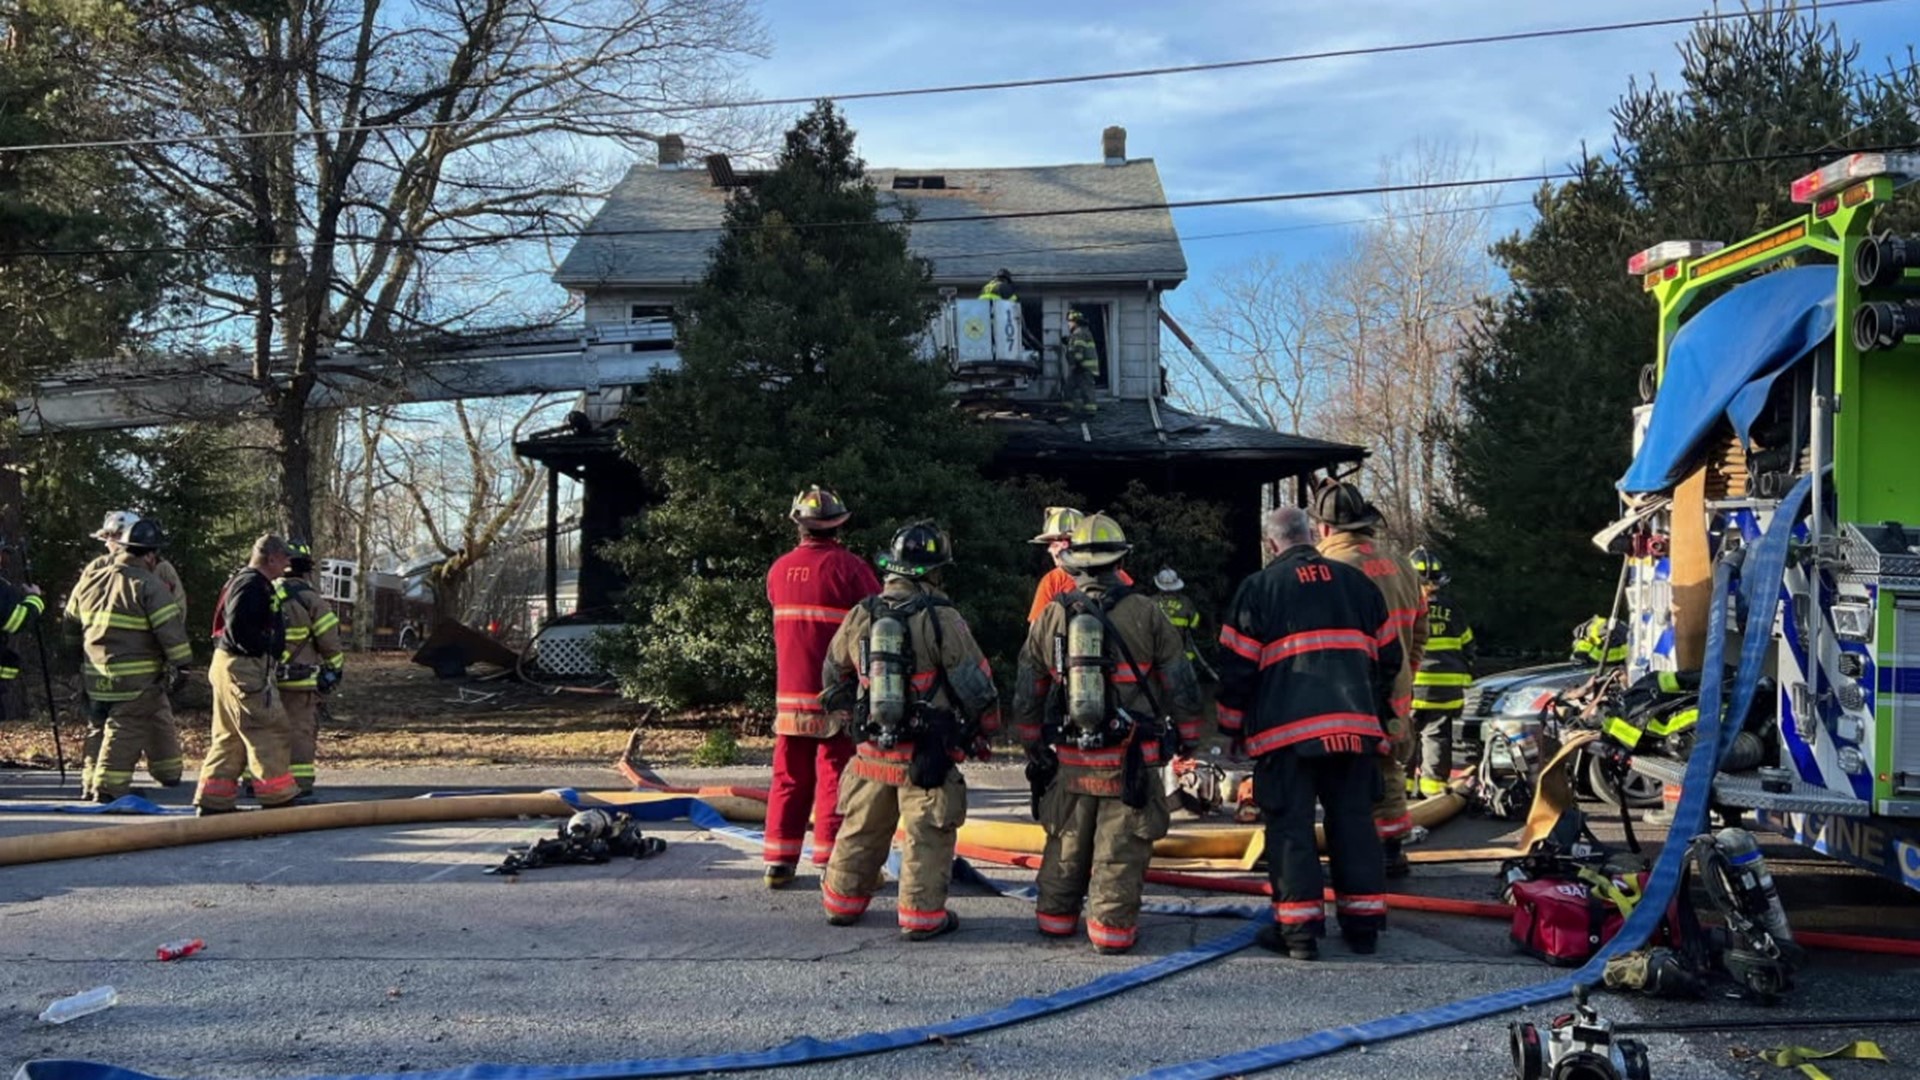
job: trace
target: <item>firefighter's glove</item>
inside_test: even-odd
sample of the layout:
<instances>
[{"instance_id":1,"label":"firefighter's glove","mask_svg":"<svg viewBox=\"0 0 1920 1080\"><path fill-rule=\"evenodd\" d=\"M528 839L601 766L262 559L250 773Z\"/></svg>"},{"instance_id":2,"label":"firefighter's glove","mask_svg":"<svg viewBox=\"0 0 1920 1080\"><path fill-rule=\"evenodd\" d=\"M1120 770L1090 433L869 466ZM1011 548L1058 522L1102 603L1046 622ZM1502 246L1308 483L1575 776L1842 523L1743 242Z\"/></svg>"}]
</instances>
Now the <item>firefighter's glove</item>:
<instances>
[{"instance_id":1,"label":"firefighter's glove","mask_svg":"<svg viewBox=\"0 0 1920 1080\"><path fill-rule=\"evenodd\" d=\"M990 743L986 735L977 735L974 739L969 750L969 754L975 761L986 762L991 761L992 755Z\"/></svg>"},{"instance_id":2,"label":"firefighter's glove","mask_svg":"<svg viewBox=\"0 0 1920 1080\"><path fill-rule=\"evenodd\" d=\"M857 679L852 678L844 678L825 687L819 695L819 700L824 711L833 714L850 714L857 701L858 693Z\"/></svg>"},{"instance_id":3,"label":"firefighter's glove","mask_svg":"<svg viewBox=\"0 0 1920 1080\"><path fill-rule=\"evenodd\" d=\"M343 670L335 668L324 668L316 675L316 691L322 695L328 695L339 685L343 677Z\"/></svg>"},{"instance_id":4,"label":"firefighter's glove","mask_svg":"<svg viewBox=\"0 0 1920 1080\"><path fill-rule=\"evenodd\" d=\"M185 689L188 681L188 669L183 666L174 666L169 669L165 690L170 695L177 695Z\"/></svg>"}]
</instances>

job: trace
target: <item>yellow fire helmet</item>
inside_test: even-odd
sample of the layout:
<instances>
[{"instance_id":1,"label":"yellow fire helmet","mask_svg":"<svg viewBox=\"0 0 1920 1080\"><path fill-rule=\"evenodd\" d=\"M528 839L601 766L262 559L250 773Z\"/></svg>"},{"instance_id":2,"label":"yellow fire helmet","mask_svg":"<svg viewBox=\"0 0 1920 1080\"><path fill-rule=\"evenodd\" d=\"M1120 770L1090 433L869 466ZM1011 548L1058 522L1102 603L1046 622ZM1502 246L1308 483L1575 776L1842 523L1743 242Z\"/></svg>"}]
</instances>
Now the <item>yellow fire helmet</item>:
<instances>
[{"instance_id":1,"label":"yellow fire helmet","mask_svg":"<svg viewBox=\"0 0 1920 1080\"><path fill-rule=\"evenodd\" d=\"M1115 520L1104 514L1095 514L1085 518L1073 531L1067 549L1060 557L1061 565L1071 571L1091 571L1110 566L1120 561L1131 549L1123 530Z\"/></svg>"},{"instance_id":2,"label":"yellow fire helmet","mask_svg":"<svg viewBox=\"0 0 1920 1080\"><path fill-rule=\"evenodd\" d=\"M1046 507L1042 531L1031 539L1029 543L1046 545L1061 540L1068 540L1074 531L1082 522L1085 515L1078 509L1067 507Z\"/></svg>"}]
</instances>

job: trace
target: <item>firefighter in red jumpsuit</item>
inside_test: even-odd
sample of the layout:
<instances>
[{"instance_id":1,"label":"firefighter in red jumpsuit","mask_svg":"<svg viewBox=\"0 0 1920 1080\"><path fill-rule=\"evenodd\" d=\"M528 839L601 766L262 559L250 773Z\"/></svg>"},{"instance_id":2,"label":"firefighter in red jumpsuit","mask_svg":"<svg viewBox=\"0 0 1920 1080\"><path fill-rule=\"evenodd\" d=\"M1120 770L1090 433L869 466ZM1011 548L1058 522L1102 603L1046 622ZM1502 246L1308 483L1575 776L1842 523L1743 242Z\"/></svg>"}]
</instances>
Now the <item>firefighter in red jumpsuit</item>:
<instances>
[{"instance_id":1,"label":"firefighter in red jumpsuit","mask_svg":"<svg viewBox=\"0 0 1920 1080\"><path fill-rule=\"evenodd\" d=\"M811 856L815 867L827 866L842 819L837 807L841 774L855 752L844 718L827 713L819 702L821 671L828 646L850 608L881 590L875 570L841 544L838 532L851 514L835 493L815 485L796 495L789 516L800 532L797 547L774 562L767 576L767 595L772 606L777 665L776 739L764 842L765 884L776 889L791 883L803 849L811 811L814 841Z\"/></svg>"}]
</instances>

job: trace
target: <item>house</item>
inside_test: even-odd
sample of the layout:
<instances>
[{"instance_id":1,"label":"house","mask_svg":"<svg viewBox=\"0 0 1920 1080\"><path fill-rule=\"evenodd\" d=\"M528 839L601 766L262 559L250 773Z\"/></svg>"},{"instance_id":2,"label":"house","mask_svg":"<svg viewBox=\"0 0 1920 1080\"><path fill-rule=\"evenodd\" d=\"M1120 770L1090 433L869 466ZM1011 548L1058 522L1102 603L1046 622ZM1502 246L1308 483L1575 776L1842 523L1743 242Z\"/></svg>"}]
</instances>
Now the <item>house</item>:
<instances>
[{"instance_id":1,"label":"house","mask_svg":"<svg viewBox=\"0 0 1920 1080\"><path fill-rule=\"evenodd\" d=\"M1243 539L1239 570L1258 566L1257 522L1263 487L1363 459L1363 449L1194 415L1169 407L1161 348L1162 296L1186 280L1187 264L1154 160L1126 157L1125 129L1110 126L1102 135L1102 160L1090 163L1008 168L870 168L871 182L914 212L910 246L932 263L934 283L944 296L970 300L998 269L1011 271L1018 296L1019 331L1036 363L1018 376L956 385L983 421L1003 426L1007 437L997 465L1008 475L1038 474L1059 478L1100 506L1138 478L1154 488L1214 499L1233 507L1233 532ZM581 297L589 324L626 324L647 330L607 347L656 354L662 367L676 363L670 321L674 304L703 277L728 196L755 179L719 155L689 162L678 137L661 138L659 161L629 170L553 277ZM580 479L585 489L579 603L582 610L603 605L619 587L617 575L591 553L644 503L633 469L617 456L616 425L628 388L596 388L566 426L522 440L517 452ZM1080 310L1093 334L1100 361L1097 416L1083 421L1060 408L1059 346L1069 310Z\"/></svg>"}]
</instances>

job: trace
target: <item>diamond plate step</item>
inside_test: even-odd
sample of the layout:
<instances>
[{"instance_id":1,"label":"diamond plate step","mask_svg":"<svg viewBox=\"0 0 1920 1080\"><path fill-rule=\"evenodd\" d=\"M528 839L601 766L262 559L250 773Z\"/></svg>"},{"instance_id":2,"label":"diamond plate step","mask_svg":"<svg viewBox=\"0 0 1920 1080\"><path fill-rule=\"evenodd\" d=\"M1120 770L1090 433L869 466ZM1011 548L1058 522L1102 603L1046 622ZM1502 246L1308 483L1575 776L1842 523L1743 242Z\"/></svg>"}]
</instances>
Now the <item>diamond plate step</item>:
<instances>
[{"instance_id":1,"label":"diamond plate step","mask_svg":"<svg viewBox=\"0 0 1920 1080\"><path fill-rule=\"evenodd\" d=\"M1715 775L1713 790L1715 802L1728 806L1789 812L1866 816L1871 812L1870 804L1865 800L1835 793L1795 779L1791 793L1776 793L1763 790L1759 776L1754 773L1732 774L1722 772ZM1633 770L1664 783L1682 783L1686 769L1686 763L1667 758L1637 756L1630 760Z\"/></svg>"}]
</instances>

